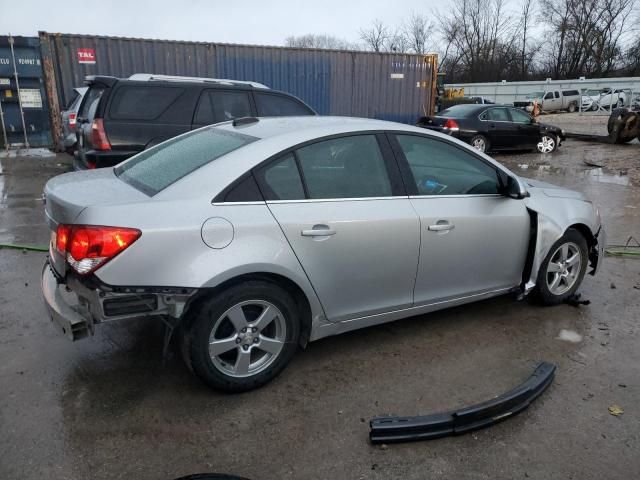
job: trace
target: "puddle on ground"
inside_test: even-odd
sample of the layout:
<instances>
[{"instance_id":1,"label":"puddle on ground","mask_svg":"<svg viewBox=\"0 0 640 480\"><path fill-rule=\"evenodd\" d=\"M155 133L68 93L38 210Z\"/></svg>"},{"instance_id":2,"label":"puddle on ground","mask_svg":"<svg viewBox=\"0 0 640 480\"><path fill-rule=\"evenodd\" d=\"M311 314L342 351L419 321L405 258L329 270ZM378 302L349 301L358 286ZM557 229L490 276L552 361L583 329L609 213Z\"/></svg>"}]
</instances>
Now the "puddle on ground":
<instances>
[{"instance_id":1,"label":"puddle on ground","mask_svg":"<svg viewBox=\"0 0 640 480\"><path fill-rule=\"evenodd\" d=\"M585 176L592 180L602 183L607 183L620 185L627 186L630 184L629 177L625 174L620 173L616 174L606 173L603 168L594 168L585 171L586 175Z\"/></svg>"},{"instance_id":2,"label":"puddle on ground","mask_svg":"<svg viewBox=\"0 0 640 480\"><path fill-rule=\"evenodd\" d=\"M630 180L625 172L611 173L607 170L601 167L584 169L576 169L565 167L559 167L546 164L532 164L525 163L517 165L520 170L527 170L531 172L551 173L561 175L569 175L600 183L614 184L624 186L630 186Z\"/></svg>"},{"instance_id":3,"label":"puddle on ground","mask_svg":"<svg viewBox=\"0 0 640 480\"><path fill-rule=\"evenodd\" d=\"M571 330L565 329L561 329L556 339L573 343L578 343L582 341L583 337L578 332Z\"/></svg>"}]
</instances>

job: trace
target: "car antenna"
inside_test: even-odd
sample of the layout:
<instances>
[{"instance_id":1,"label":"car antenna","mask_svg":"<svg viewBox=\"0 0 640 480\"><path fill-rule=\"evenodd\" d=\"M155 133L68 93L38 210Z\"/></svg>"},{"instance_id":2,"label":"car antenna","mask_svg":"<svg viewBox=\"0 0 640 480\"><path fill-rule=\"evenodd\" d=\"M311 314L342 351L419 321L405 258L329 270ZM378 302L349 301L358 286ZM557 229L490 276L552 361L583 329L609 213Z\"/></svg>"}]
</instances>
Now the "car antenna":
<instances>
[{"instance_id":1,"label":"car antenna","mask_svg":"<svg viewBox=\"0 0 640 480\"><path fill-rule=\"evenodd\" d=\"M255 117L249 116L245 117L242 117L233 119L232 124L235 127L254 123L259 122L259 119Z\"/></svg>"}]
</instances>

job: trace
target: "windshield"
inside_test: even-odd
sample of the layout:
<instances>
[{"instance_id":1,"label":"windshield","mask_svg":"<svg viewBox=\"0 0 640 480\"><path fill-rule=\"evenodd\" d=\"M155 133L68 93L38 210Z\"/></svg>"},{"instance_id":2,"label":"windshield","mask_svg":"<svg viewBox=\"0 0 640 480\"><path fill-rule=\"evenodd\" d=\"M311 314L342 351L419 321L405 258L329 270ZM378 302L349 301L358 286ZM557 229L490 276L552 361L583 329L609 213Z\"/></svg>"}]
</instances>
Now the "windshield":
<instances>
[{"instance_id":1,"label":"windshield","mask_svg":"<svg viewBox=\"0 0 640 480\"><path fill-rule=\"evenodd\" d=\"M530 99L542 98L544 96L544 92L540 91L536 91L538 92L532 92L526 95L525 98Z\"/></svg>"},{"instance_id":2,"label":"windshield","mask_svg":"<svg viewBox=\"0 0 640 480\"><path fill-rule=\"evenodd\" d=\"M116 176L138 189L151 196L156 194L190 173L210 162L258 139L251 136L209 127L204 129L197 130L170 140L134 156L114 169Z\"/></svg>"}]
</instances>

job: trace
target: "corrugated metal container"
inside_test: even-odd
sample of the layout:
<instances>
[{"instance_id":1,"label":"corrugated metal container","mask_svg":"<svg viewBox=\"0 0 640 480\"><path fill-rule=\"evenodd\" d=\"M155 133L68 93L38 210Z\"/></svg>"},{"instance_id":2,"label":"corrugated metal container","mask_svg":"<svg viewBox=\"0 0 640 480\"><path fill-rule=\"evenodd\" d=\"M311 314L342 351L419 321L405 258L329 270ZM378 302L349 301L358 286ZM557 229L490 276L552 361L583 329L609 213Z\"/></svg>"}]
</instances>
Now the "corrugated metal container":
<instances>
[{"instance_id":1,"label":"corrugated metal container","mask_svg":"<svg viewBox=\"0 0 640 480\"><path fill-rule=\"evenodd\" d=\"M86 75L110 75L118 77L127 77L135 73L148 73L219 78L256 81L275 89L296 95L322 115L348 115L414 123L418 117L432 111L435 81L436 58L414 55L310 49L171 41L48 33L40 31L40 38L53 63L53 73L60 104L66 104L74 87L81 86ZM89 59L82 57L88 52Z\"/></svg>"},{"instance_id":2,"label":"corrugated metal container","mask_svg":"<svg viewBox=\"0 0 640 480\"><path fill-rule=\"evenodd\" d=\"M0 36L0 145L4 144L5 134L8 146L19 146L28 145L34 147L51 145L49 113L46 100L45 93L39 41L37 37ZM11 47L10 41L13 41L13 53Z\"/></svg>"}]
</instances>

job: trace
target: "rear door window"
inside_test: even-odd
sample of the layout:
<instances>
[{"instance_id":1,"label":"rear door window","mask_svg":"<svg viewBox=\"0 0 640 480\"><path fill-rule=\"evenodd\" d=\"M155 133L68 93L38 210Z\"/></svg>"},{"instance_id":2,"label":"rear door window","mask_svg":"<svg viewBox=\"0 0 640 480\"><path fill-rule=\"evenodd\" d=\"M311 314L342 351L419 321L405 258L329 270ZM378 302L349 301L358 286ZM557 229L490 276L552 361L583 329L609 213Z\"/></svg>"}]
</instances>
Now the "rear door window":
<instances>
[{"instance_id":1,"label":"rear door window","mask_svg":"<svg viewBox=\"0 0 640 480\"><path fill-rule=\"evenodd\" d=\"M349 198L386 197L392 195L391 183L383 156L375 135L357 135L323 141L301 148L296 152L310 199Z\"/></svg>"},{"instance_id":2,"label":"rear door window","mask_svg":"<svg viewBox=\"0 0 640 480\"><path fill-rule=\"evenodd\" d=\"M279 95L260 93L254 93L258 114L258 116L266 117L271 116L289 116L314 115L307 107L297 100L287 97Z\"/></svg>"},{"instance_id":3,"label":"rear door window","mask_svg":"<svg viewBox=\"0 0 640 480\"><path fill-rule=\"evenodd\" d=\"M176 87L154 86L123 86L116 91L110 107L110 117L114 119L127 120L152 120L157 118L184 92L184 88Z\"/></svg>"},{"instance_id":4,"label":"rear door window","mask_svg":"<svg viewBox=\"0 0 640 480\"><path fill-rule=\"evenodd\" d=\"M200 125L206 125L253 115L249 95L247 91L232 91L216 90L210 89L203 92L199 100L194 120L194 123Z\"/></svg>"},{"instance_id":5,"label":"rear door window","mask_svg":"<svg viewBox=\"0 0 640 480\"><path fill-rule=\"evenodd\" d=\"M508 112L506 108L493 108L488 111L488 116L490 120L495 121L502 121L506 122L511 120L510 119Z\"/></svg>"},{"instance_id":6,"label":"rear door window","mask_svg":"<svg viewBox=\"0 0 640 480\"><path fill-rule=\"evenodd\" d=\"M219 157L223 156L256 140L255 137L213 128L208 128L194 131L182 136L177 137L136 155L114 169L116 175L120 178L148 195L153 196L176 181Z\"/></svg>"}]
</instances>

